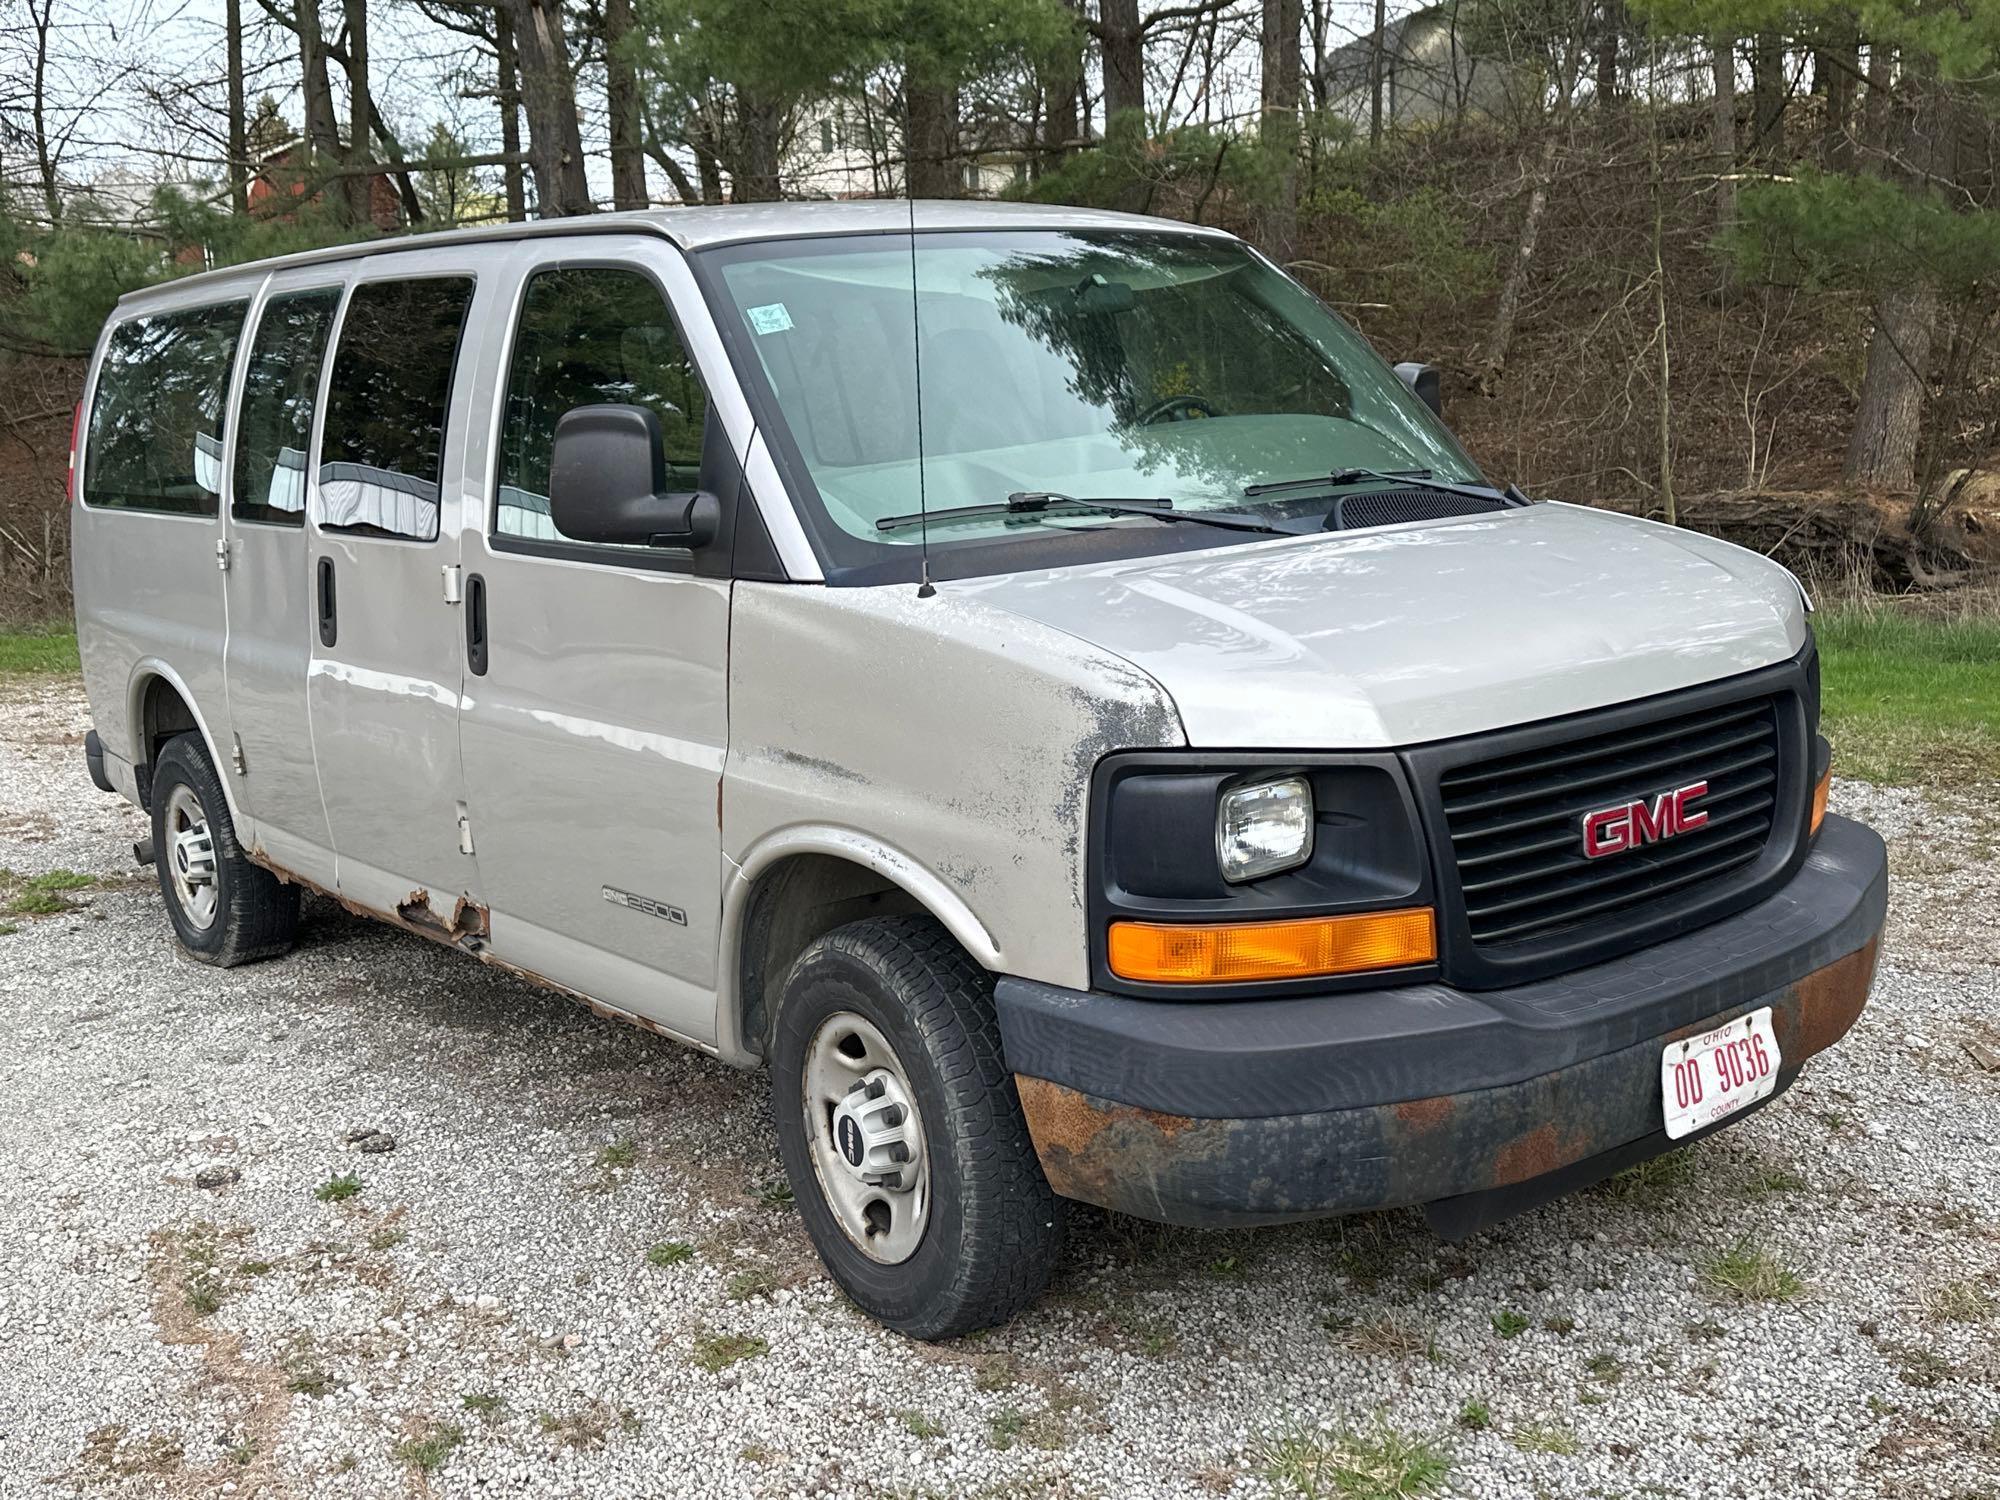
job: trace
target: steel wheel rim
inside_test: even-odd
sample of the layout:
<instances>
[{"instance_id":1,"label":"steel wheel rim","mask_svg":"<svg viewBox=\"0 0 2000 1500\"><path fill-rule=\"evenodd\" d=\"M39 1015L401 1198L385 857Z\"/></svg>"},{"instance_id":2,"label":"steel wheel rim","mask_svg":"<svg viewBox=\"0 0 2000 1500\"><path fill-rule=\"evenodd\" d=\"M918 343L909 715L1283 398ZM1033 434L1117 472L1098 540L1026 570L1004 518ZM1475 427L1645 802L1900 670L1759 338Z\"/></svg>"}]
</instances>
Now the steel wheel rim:
<instances>
[{"instance_id":1,"label":"steel wheel rim","mask_svg":"<svg viewBox=\"0 0 2000 1500\"><path fill-rule=\"evenodd\" d=\"M920 1246L931 1214L928 1157L921 1116L903 1064L878 1027L856 1013L842 1011L822 1020L807 1047L802 1079L803 1117L809 1151L824 1202L848 1239L869 1258L883 1265L901 1264Z\"/></svg>"},{"instance_id":2,"label":"steel wheel rim","mask_svg":"<svg viewBox=\"0 0 2000 1500\"><path fill-rule=\"evenodd\" d=\"M205 931L215 923L218 905L217 869L213 840L204 808L190 787L178 783L170 794L164 814L166 849L161 850L181 913L192 927Z\"/></svg>"}]
</instances>

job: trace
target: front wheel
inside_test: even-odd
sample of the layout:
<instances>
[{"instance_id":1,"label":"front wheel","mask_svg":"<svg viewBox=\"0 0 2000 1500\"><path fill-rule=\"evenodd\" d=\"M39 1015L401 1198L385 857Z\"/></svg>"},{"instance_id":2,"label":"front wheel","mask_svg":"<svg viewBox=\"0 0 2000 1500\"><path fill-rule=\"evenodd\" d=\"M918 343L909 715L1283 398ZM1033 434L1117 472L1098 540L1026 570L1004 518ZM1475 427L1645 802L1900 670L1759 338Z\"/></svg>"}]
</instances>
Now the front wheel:
<instances>
[{"instance_id":1,"label":"front wheel","mask_svg":"<svg viewBox=\"0 0 2000 1500\"><path fill-rule=\"evenodd\" d=\"M1062 1204L1049 1189L1033 1149L1012 1077L1002 1060L989 976L929 917L892 917L857 921L815 939L795 963L783 986L772 1049L773 1108L783 1161L808 1229L829 1272L859 1307L892 1328L921 1339L948 1338L1006 1321L1034 1300L1045 1285L1062 1240Z\"/></svg>"},{"instance_id":2,"label":"front wheel","mask_svg":"<svg viewBox=\"0 0 2000 1500\"><path fill-rule=\"evenodd\" d=\"M184 733L167 742L156 759L151 786L154 857L161 891L178 939L191 958L222 968L284 953L292 947L300 910L300 890L249 861L239 845L220 779L199 736Z\"/></svg>"}]
</instances>

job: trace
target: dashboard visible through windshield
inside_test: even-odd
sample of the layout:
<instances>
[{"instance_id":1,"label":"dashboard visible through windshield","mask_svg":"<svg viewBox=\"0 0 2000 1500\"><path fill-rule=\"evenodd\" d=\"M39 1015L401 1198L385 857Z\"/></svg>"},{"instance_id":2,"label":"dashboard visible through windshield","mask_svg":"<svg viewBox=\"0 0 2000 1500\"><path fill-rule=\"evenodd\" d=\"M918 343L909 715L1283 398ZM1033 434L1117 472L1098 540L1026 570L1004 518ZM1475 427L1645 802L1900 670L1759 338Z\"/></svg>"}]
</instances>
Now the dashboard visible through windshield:
<instances>
[{"instance_id":1,"label":"dashboard visible through windshield","mask_svg":"<svg viewBox=\"0 0 2000 1500\"><path fill-rule=\"evenodd\" d=\"M934 556L1033 535L1054 541L1074 532L1143 531L1169 549L1199 530L1208 545L1235 539L1219 529L1163 525L1156 516L1061 505L1008 510L1008 497L1026 494L1143 502L1181 512L1213 511L1310 531L1333 502L1331 490L1245 496L1256 486L1355 469L1427 474L1447 483L1481 485L1480 474L1445 428L1352 329L1308 293L1233 240L1190 233L1045 231L923 233L872 235L741 244L705 253L741 374L763 412L815 543L830 567L865 567L912 553L926 532Z\"/></svg>"}]
</instances>

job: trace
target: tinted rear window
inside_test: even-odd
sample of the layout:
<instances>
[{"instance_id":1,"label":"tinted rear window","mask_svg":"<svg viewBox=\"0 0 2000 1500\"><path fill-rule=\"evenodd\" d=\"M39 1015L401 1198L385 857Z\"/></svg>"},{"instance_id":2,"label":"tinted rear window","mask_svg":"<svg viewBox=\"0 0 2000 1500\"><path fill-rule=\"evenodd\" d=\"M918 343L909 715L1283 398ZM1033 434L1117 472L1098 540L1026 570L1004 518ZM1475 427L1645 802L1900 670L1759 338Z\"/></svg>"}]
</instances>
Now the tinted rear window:
<instances>
[{"instance_id":1,"label":"tinted rear window","mask_svg":"<svg viewBox=\"0 0 2000 1500\"><path fill-rule=\"evenodd\" d=\"M222 431L230 373L247 303L235 302L129 319L113 330L102 360L88 432L84 487L86 505L204 516L216 515L222 480Z\"/></svg>"},{"instance_id":2,"label":"tinted rear window","mask_svg":"<svg viewBox=\"0 0 2000 1500\"><path fill-rule=\"evenodd\" d=\"M355 288L342 324L332 375L320 455L319 484L322 527L328 529L428 541L437 537L445 426L457 351L474 284L470 277L368 283Z\"/></svg>"}]
</instances>

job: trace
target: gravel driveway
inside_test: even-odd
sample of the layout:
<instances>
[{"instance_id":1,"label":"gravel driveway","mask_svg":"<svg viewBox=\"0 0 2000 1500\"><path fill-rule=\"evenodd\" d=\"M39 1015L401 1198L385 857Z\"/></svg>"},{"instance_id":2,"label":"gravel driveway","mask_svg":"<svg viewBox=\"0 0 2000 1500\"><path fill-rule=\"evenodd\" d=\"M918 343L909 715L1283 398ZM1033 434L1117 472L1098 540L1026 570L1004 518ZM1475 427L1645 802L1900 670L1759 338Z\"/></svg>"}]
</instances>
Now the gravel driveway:
<instances>
[{"instance_id":1,"label":"gravel driveway","mask_svg":"<svg viewBox=\"0 0 2000 1500\"><path fill-rule=\"evenodd\" d=\"M1085 1211L1049 1297L1011 1327L941 1348L916 1345L865 1322L821 1275L784 1190L761 1083L437 948L311 900L295 956L225 973L178 958L149 875L130 864L137 815L89 787L79 748L87 714L73 681L0 682L0 859L15 899L72 909L1 920L0 1075L0 1494L1177 1496L1336 1493L1336 1469L1443 1474L1440 1492L1472 1496L1995 1496L2000 1486L2000 1074L2000 970L1998 819L1977 804L1843 785L1835 800L1891 836L1896 885L1884 971L1859 1029L1774 1106L1710 1143L1453 1248L1407 1212L1248 1234L1171 1231ZM66 894L22 883L59 870L102 878Z\"/></svg>"}]
</instances>

